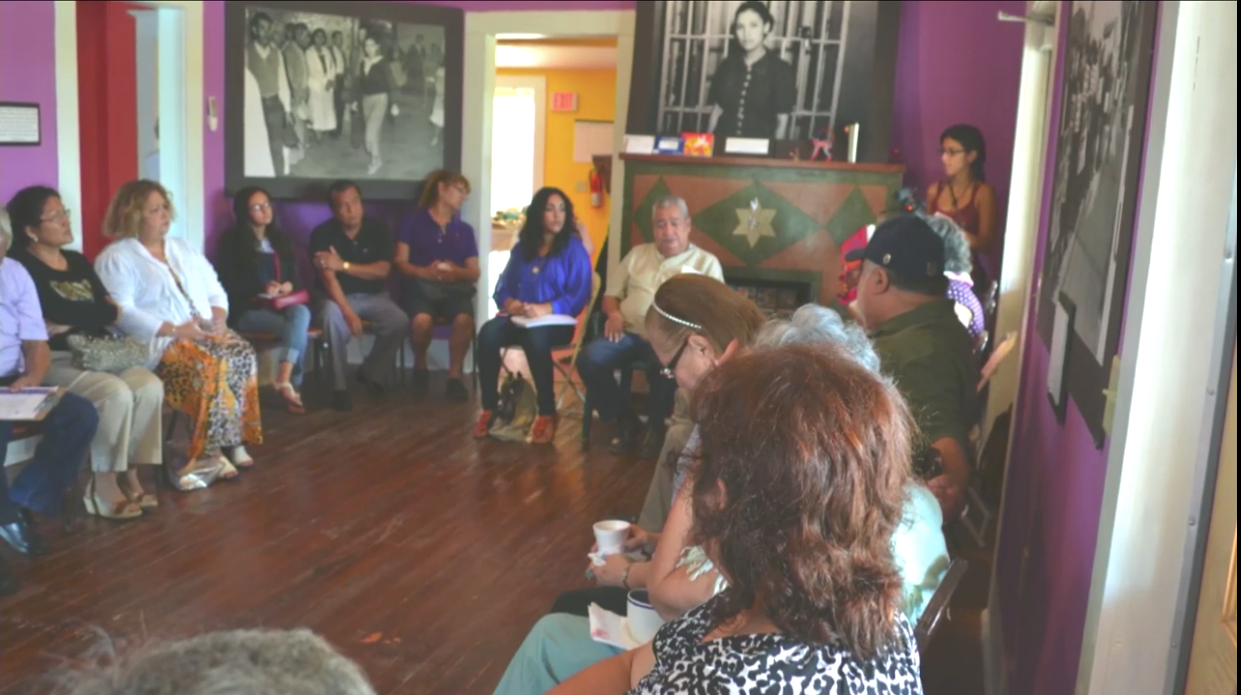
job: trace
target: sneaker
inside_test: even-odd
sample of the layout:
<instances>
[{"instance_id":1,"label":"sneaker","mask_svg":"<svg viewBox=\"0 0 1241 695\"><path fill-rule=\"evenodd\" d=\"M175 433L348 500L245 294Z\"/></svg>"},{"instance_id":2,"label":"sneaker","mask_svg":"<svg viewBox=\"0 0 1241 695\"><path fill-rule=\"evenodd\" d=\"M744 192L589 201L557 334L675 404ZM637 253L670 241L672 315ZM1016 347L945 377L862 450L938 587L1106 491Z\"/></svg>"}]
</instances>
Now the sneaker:
<instances>
[{"instance_id":1,"label":"sneaker","mask_svg":"<svg viewBox=\"0 0 1241 695\"><path fill-rule=\"evenodd\" d=\"M490 411L483 411L479 416L473 431L474 438L479 439L486 438L490 430L494 414Z\"/></svg>"},{"instance_id":2,"label":"sneaker","mask_svg":"<svg viewBox=\"0 0 1241 695\"><path fill-rule=\"evenodd\" d=\"M471 398L468 390L461 378L454 378L448 380L446 391L448 399L455 402L466 402Z\"/></svg>"},{"instance_id":3,"label":"sneaker","mask_svg":"<svg viewBox=\"0 0 1241 695\"><path fill-rule=\"evenodd\" d=\"M617 421L615 434L610 445L610 450L613 455L622 456L633 453L636 443L639 422L629 417L623 417Z\"/></svg>"},{"instance_id":4,"label":"sneaker","mask_svg":"<svg viewBox=\"0 0 1241 695\"><path fill-rule=\"evenodd\" d=\"M528 441L533 444L550 444L554 439L556 428L556 416L549 416L539 415L534 421Z\"/></svg>"},{"instance_id":5,"label":"sneaker","mask_svg":"<svg viewBox=\"0 0 1241 695\"><path fill-rule=\"evenodd\" d=\"M425 396L429 391L429 371L425 369L419 369L413 371L412 378L412 389L415 396Z\"/></svg>"},{"instance_id":6,"label":"sneaker","mask_svg":"<svg viewBox=\"0 0 1241 695\"><path fill-rule=\"evenodd\" d=\"M349 412L353 410L353 404L349 392L344 390L334 392L333 401L333 408L338 411L343 412Z\"/></svg>"}]
</instances>

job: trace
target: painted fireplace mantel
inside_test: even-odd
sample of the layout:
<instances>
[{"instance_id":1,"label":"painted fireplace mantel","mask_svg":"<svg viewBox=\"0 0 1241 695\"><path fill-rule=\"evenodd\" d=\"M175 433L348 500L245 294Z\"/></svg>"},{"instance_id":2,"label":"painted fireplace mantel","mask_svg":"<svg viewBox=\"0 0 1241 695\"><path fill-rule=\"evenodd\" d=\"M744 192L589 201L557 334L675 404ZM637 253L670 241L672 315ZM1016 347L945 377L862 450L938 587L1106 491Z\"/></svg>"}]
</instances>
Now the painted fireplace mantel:
<instances>
[{"instance_id":1,"label":"painted fireplace mantel","mask_svg":"<svg viewBox=\"0 0 1241 695\"><path fill-rule=\"evenodd\" d=\"M828 305L834 301L841 262L839 248L844 241L892 207L904 173L903 165L834 163L736 157L699 158L682 156L621 154L625 162L621 246L622 256L635 245L652 240L652 207L662 197L675 194L686 200L692 224L691 241L719 258L727 280L807 284L810 298Z\"/></svg>"}]
</instances>

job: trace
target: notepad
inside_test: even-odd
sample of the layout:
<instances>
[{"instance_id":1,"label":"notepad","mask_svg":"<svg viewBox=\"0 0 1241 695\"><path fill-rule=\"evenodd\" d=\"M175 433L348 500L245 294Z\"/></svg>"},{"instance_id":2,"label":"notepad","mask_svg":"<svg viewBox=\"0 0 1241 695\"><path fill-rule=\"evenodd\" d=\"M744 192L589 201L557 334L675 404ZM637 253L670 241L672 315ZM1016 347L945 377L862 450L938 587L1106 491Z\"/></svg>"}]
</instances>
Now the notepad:
<instances>
[{"instance_id":1,"label":"notepad","mask_svg":"<svg viewBox=\"0 0 1241 695\"><path fill-rule=\"evenodd\" d=\"M31 387L17 392L13 392L6 389L0 389L0 421L32 421L41 420L46 414L59 400L59 389L54 387Z\"/></svg>"},{"instance_id":2,"label":"notepad","mask_svg":"<svg viewBox=\"0 0 1241 695\"><path fill-rule=\"evenodd\" d=\"M512 321L515 325L526 328L532 328L556 326L575 326L577 322L576 318L572 316L556 314L549 315L533 319L522 316L516 316L512 317Z\"/></svg>"}]
</instances>

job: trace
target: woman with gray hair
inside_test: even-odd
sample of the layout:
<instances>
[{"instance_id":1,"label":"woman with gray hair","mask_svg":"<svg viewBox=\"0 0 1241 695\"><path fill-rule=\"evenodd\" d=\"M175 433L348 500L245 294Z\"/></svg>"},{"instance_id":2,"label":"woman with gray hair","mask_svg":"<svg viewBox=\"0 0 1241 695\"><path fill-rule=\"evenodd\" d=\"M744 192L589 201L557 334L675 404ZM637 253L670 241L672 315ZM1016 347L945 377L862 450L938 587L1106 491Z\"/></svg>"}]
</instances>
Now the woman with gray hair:
<instances>
[{"instance_id":1,"label":"woman with gray hair","mask_svg":"<svg viewBox=\"0 0 1241 695\"><path fill-rule=\"evenodd\" d=\"M309 630L243 630L214 632L183 640L150 645L120 657L110 648L99 650L85 665L53 675L56 695L273 695L277 694L318 695L376 695L359 667Z\"/></svg>"},{"instance_id":2,"label":"woman with gray hair","mask_svg":"<svg viewBox=\"0 0 1241 695\"><path fill-rule=\"evenodd\" d=\"M964 232L953 219L941 213L932 214L918 213L944 242L945 260L945 275L949 281L948 297L954 301L957 315L976 343L985 329L985 314L981 303L974 291L974 284L972 276L973 267L969 242Z\"/></svg>"}]
</instances>

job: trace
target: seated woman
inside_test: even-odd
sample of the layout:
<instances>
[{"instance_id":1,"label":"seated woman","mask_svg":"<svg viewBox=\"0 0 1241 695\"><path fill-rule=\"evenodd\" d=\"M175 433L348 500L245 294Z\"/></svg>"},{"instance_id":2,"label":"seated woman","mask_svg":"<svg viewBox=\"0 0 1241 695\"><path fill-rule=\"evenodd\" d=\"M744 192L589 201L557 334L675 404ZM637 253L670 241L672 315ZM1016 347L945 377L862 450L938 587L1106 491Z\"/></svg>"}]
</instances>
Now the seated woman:
<instances>
[{"instance_id":1,"label":"seated woman","mask_svg":"<svg viewBox=\"0 0 1241 695\"><path fill-rule=\"evenodd\" d=\"M275 223L270 195L259 187L245 187L234 196L234 226L224 233L219 242L216 265L221 283L227 293L230 310L228 324L239 331L270 334L279 337L282 352L275 387L292 413L301 414L305 411L298 388L302 384L311 313L306 301L295 300L305 296L297 280L297 263L292 241ZM272 299L285 297L286 305L278 309Z\"/></svg>"},{"instance_id":2,"label":"seated woman","mask_svg":"<svg viewBox=\"0 0 1241 695\"><path fill-rule=\"evenodd\" d=\"M358 665L338 652L322 638L305 629L290 630L238 630L214 632L172 642L153 642L118 655L113 644L102 645L80 663L71 663L52 675L50 680L57 686L54 692L66 695L215 695L226 692L232 695L271 695L277 693L316 695L374 695L375 691Z\"/></svg>"},{"instance_id":3,"label":"seated woman","mask_svg":"<svg viewBox=\"0 0 1241 695\"><path fill-rule=\"evenodd\" d=\"M939 213L932 215L922 215L929 225L944 242L945 260L945 275L949 281L948 297L954 301L957 315L976 344L985 329L985 315L982 304L973 289L971 252L968 240L959 226L947 215Z\"/></svg>"},{"instance_id":4,"label":"seated woman","mask_svg":"<svg viewBox=\"0 0 1241 695\"><path fill-rule=\"evenodd\" d=\"M981 290L998 275L1002 246L998 225L998 205L996 191L985 179L986 145L981 131L973 125L957 124L944 130L940 139L940 153L945 179L928 187L926 205L930 214L942 213L951 218L964 231L973 254L973 275L975 287Z\"/></svg>"},{"instance_id":5,"label":"seated woman","mask_svg":"<svg viewBox=\"0 0 1241 695\"><path fill-rule=\"evenodd\" d=\"M74 240L69 215L58 193L50 187L36 186L21 190L7 203L15 233L11 257L25 266L35 283L48 333L52 359L44 382L62 387L92 402L99 412L99 425L91 445L92 478L84 502L87 512L111 519L133 519L141 516L143 509L159 506L156 497L143 491L137 466L162 464L163 440L161 435L164 392L162 381L143 365L134 365L116 374L97 371L84 371L73 366L67 338L72 334L105 339L111 335L109 328L120 319L120 309L108 293L89 261L80 253L62 248Z\"/></svg>"},{"instance_id":6,"label":"seated woman","mask_svg":"<svg viewBox=\"0 0 1241 695\"><path fill-rule=\"evenodd\" d=\"M909 412L896 388L841 349L794 345L736 357L711 373L694 398L702 445L685 482L693 518L692 532L729 586L722 593L661 627L652 642L588 667L551 691L554 695L690 692L760 693L771 689L828 693L920 693L919 658L912 629L902 610L902 581L890 540L902 520L914 432Z\"/></svg>"},{"instance_id":7,"label":"seated woman","mask_svg":"<svg viewBox=\"0 0 1241 695\"><path fill-rule=\"evenodd\" d=\"M482 326L477 339L482 411L474 429L475 438L487 437L498 402L498 384L503 348L516 345L522 347L533 378L538 400L538 413L531 430L530 443L551 443L556 429L552 348L572 342L576 325L567 321L577 318L589 301L592 290L591 260L581 240L571 201L560 189L543 188L535 194L507 265L497 284L493 298L502 313ZM527 328L522 323L553 315L566 317L566 323Z\"/></svg>"},{"instance_id":8,"label":"seated woman","mask_svg":"<svg viewBox=\"0 0 1241 695\"><path fill-rule=\"evenodd\" d=\"M192 434L187 453L191 463L182 473L183 477L201 469L221 469L223 479L237 477L237 467L248 468L254 464L244 445L261 443L262 435L257 387L257 356L251 345L227 327L228 298L209 261L183 240L166 238L174 214L168 192L157 182L138 180L122 185L111 202L104 220L104 234L114 239L95 260L99 275L122 311L117 325L126 333L149 344L149 365L163 381L168 404L189 416Z\"/></svg>"},{"instance_id":9,"label":"seated woman","mask_svg":"<svg viewBox=\"0 0 1241 695\"><path fill-rule=\"evenodd\" d=\"M470 395L462 379L463 364L474 335L474 301L479 274L478 248L474 228L457 217L470 192L470 184L466 178L457 173L440 170L432 173L425 182L418 210L401 228L396 245L394 260L395 267L404 277L404 309L411 318L411 334L414 352L413 388L416 394L423 395L429 390L427 352L432 341L435 321L440 320L451 325L447 395L453 401L467 401Z\"/></svg>"},{"instance_id":10,"label":"seated woman","mask_svg":"<svg viewBox=\"0 0 1241 695\"><path fill-rule=\"evenodd\" d=\"M543 692L573 673L621 650L590 640L585 607L592 602L614 612L624 613L627 588L646 588L662 594L665 603L672 602L674 614L700 605L727 586L702 551L689 540L690 510L684 497L678 497L664 534L652 534L636 528L629 546L659 553L660 546L677 550L664 556L677 559L673 571L664 574L657 562L633 563L622 556L610 556L605 566L593 569L600 582L601 588L566 593L552 610L572 613L547 616L538 622L511 663L500 693ZM943 577L949 563L938 502L925 486L912 479L907 487L903 522L892 535L892 548L903 579L904 612L910 623L917 621ZM837 312L811 304L799 309L790 320L772 320L762 327L748 352L763 353L789 345L803 345L823 349L840 349L877 375L880 361L861 327L843 322ZM688 448L679 458L675 477L678 488L699 447L697 429ZM678 379L691 378L696 383L707 375L678 374ZM677 489L673 494L682 495L688 491ZM693 580L701 576L711 581Z\"/></svg>"}]
</instances>

